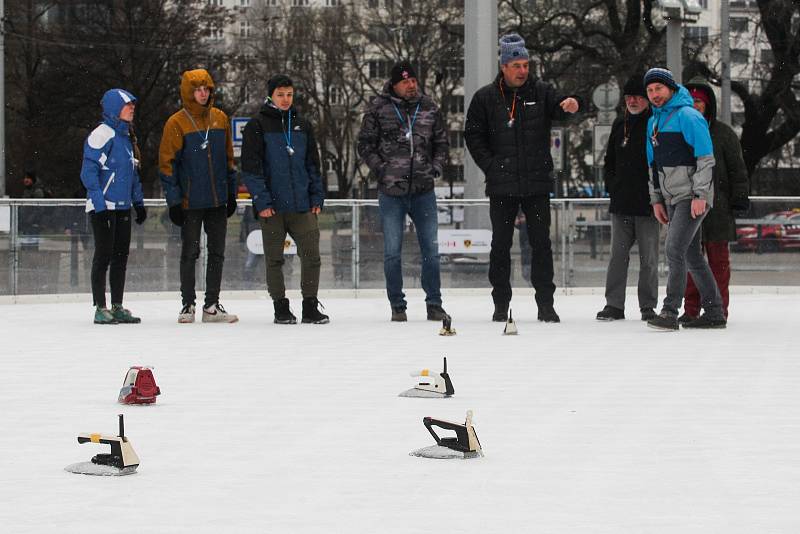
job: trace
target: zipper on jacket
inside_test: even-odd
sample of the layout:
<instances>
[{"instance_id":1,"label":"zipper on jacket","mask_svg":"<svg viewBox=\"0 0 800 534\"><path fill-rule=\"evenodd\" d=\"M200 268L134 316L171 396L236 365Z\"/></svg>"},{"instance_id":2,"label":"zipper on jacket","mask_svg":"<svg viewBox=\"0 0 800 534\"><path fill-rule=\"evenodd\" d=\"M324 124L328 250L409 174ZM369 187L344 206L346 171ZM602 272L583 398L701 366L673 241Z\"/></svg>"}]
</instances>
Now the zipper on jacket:
<instances>
[{"instance_id":1,"label":"zipper on jacket","mask_svg":"<svg viewBox=\"0 0 800 534\"><path fill-rule=\"evenodd\" d=\"M115 176L115 172L112 172L103 190L103 193L104 197L110 187L114 181Z\"/></svg>"},{"instance_id":2,"label":"zipper on jacket","mask_svg":"<svg viewBox=\"0 0 800 534\"><path fill-rule=\"evenodd\" d=\"M405 109L408 122L410 136L409 140L410 146L410 156L409 179L409 186L408 195L410 196L413 190L414 168L414 138L412 129L410 121L410 109L407 101L406 103Z\"/></svg>"}]
</instances>

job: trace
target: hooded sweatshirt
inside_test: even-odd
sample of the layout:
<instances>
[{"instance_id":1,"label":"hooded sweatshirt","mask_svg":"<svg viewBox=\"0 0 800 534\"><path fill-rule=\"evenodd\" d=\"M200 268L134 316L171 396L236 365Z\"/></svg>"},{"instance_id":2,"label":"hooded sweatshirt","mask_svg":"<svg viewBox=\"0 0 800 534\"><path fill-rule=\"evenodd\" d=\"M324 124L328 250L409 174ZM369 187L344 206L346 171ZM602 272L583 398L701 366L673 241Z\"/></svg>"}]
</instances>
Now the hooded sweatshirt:
<instances>
[{"instance_id":1,"label":"hooded sweatshirt","mask_svg":"<svg viewBox=\"0 0 800 534\"><path fill-rule=\"evenodd\" d=\"M183 73L180 90L183 108L171 116L165 124L159 151L159 174L168 206L182 205L184 209L199 209L219 207L236 198L236 178L230 122L226 114L214 106L214 81L205 69L197 69ZM195 89L206 85L211 92L208 102L204 107L196 102L193 95Z\"/></svg>"},{"instance_id":2,"label":"hooded sweatshirt","mask_svg":"<svg viewBox=\"0 0 800 534\"><path fill-rule=\"evenodd\" d=\"M705 116L708 122L713 146L715 162L713 170L714 197L713 208L703 221L702 236L704 242L715 242L732 241L736 239L736 225L732 206L746 201L749 194L749 181L746 166L743 159L741 145L738 137L732 128L716 118L717 108L715 94L709 83L703 77L695 77L686 84L687 91L696 88L703 89L709 96L710 101L707 106Z\"/></svg>"},{"instance_id":3,"label":"hooded sweatshirt","mask_svg":"<svg viewBox=\"0 0 800 534\"><path fill-rule=\"evenodd\" d=\"M665 202L669 205L674 205L681 201L697 198L703 199L712 207L714 197L712 175L714 163L713 148L706 119L693 106L693 100L686 88L678 83L678 89L668 101L659 108L652 105L652 115L647 124L647 160L651 170L649 188L651 204Z\"/></svg>"},{"instance_id":4,"label":"hooded sweatshirt","mask_svg":"<svg viewBox=\"0 0 800 534\"><path fill-rule=\"evenodd\" d=\"M99 213L106 210L128 210L132 205L143 205L143 193L134 154L134 150L130 137L130 125L119 117L121 110L128 103L137 101L131 93L121 89L111 89L104 94L101 101L103 120L90 134L84 144L81 180L86 190L87 199L86 211Z\"/></svg>"}]
</instances>

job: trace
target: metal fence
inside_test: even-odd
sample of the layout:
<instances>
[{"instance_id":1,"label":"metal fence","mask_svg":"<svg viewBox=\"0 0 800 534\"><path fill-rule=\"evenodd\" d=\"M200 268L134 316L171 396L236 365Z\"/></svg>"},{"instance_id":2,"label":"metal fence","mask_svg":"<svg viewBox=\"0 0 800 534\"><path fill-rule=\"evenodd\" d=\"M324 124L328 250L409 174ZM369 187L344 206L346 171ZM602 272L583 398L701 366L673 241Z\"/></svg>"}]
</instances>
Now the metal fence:
<instances>
[{"instance_id":1,"label":"metal fence","mask_svg":"<svg viewBox=\"0 0 800 534\"><path fill-rule=\"evenodd\" d=\"M44 200L0 199L0 295L89 293L93 241L83 200L48 199ZM748 217L737 220L738 240L732 244L732 285L800 285L800 197L754 197ZM363 289L384 287L383 266L383 239L376 200L328 200L320 217L322 265L321 288ZM556 281L561 287L603 287L610 249L610 225L607 199L553 199L551 203L551 225ZM443 287L488 287L489 246L491 239L487 200L439 200L440 246ZM179 291L180 230L170 223L163 200L147 200L149 217L142 227L134 224L126 287L127 292ZM237 213L228 221L223 290L256 290L265 288L264 261L260 249L260 229L248 201L240 201ZM420 257L412 226L409 220L403 248L403 266L406 287L420 287ZM518 231L512 251L512 284L516 287L528 286L529 265L525 258L525 244ZM286 280L288 289L299 289L299 262L294 256L291 240L287 240ZM629 285L637 284L638 262L635 249L631 254ZM198 289L202 289L205 245L198 266ZM666 267L662 253L660 270L663 277Z\"/></svg>"}]
</instances>

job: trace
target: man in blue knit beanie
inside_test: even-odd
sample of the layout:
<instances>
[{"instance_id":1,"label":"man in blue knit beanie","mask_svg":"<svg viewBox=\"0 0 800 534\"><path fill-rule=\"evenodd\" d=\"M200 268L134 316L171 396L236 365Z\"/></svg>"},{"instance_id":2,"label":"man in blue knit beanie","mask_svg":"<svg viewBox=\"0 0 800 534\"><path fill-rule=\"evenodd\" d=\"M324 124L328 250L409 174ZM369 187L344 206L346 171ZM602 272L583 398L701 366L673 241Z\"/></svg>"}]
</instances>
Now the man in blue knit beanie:
<instances>
[{"instance_id":1,"label":"man in blue knit beanie","mask_svg":"<svg viewBox=\"0 0 800 534\"><path fill-rule=\"evenodd\" d=\"M726 328L726 320L723 314L720 293L708 264L702 253L700 227L711 206L714 196L712 169L715 163L712 144L707 121L693 106L693 100L686 88L677 83L669 69L654 68L645 73L644 80L648 98L653 106L653 113L647 124L647 158L651 171L649 187L651 203L656 219L668 227L665 246L668 266L667 292L660 315L648 321L648 326L659 330L678 331L678 314L683 301L689 271L700 293L705 314L692 322L684 324L684 328Z\"/></svg>"}]
</instances>

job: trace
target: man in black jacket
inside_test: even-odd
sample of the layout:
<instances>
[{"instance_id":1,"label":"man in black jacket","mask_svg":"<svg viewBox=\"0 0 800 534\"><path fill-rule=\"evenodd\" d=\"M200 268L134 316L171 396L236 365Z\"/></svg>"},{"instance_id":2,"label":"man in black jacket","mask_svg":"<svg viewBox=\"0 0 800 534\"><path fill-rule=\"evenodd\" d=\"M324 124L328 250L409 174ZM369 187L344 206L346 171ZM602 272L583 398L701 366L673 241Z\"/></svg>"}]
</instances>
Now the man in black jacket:
<instances>
[{"instance_id":1,"label":"man in black jacket","mask_svg":"<svg viewBox=\"0 0 800 534\"><path fill-rule=\"evenodd\" d=\"M489 279L493 287L494 321L506 321L512 293L510 282L510 250L513 241L514 223L520 207L524 213L532 252L531 284L535 287L539 321L560 322L553 306L553 263L550 236L550 207L549 196L553 189L553 164L549 149L551 121L565 119L580 108L577 98L557 96L553 87L529 74L529 55L523 39L518 34L507 34L500 39L500 72L494 81L476 92L469 106L465 129L465 141L471 156L486 176L486 193L490 200L490 216L493 232L490 259Z\"/></svg>"},{"instance_id":2,"label":"man in black jacket","mask_svg":"<svg viewBox=\"0 0 800 534\"><path fill-rule=\"evenodd\" d=\"M642 320L648 321L656 316L654 309L658 302L658 270L659 224L653 215L648 188L649 172L645 147L647 123L651 113L641 75L634 75L624 84L623 91L625 106L624 115L614 122L608 141L604 163L606 188L610 196L611 240L611 253L606 281L606 306L596 316L597 320L611 321L625 318L624 308L630 252L634 243L638 243L640 270L638 282L638 300Z\"/></svg>"}]
</instances>

